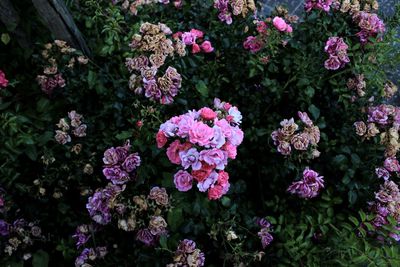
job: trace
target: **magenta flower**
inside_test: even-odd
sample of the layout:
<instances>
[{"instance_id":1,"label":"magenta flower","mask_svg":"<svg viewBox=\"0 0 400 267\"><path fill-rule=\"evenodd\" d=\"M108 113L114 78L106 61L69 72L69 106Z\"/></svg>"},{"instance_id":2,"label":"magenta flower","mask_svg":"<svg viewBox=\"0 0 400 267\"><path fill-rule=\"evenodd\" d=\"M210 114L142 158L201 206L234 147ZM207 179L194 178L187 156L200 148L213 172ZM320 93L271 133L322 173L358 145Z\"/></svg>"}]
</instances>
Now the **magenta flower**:
<instances>
[{"instance_id":1,"label":"magenta flower","mask_svg":"<svg viewBox=\"0 0 400 267\"><path fill-rule=\"evenodd\" d=\"M201 146L204 146L209 144L214 135L214 130L207 125L201 122L195 122L189 131L189 138L190 142L194 144L196 143Z\"/></svg>"},{"instance_id":2,"label":"magenta flower","mask_svg":"<svg viewBox=\"0 0 400 267\"><path fill-rule=\"evenodd\" d=\"M245 41L244 40L243 46L246 50L250 50L251 53L256 53L262 49L263 47L263 42L260 40L256 38L258 37L252 36L248 36Z\"/></svg>"},{"instance_id":3,"label":"magenta flower","mask_svg":"<svg viewBox=\"0 0 400 267\"><path fill-rule=\"evenodd\" d=\"M176 187L179 191L184 192L189 191L192 187L193 178L188 172L181 170L174 175L174 183Z\"/></svg>"},{"instance_id":4,"label":"magenta flower","mask_svg":"<svg viewBox=\"0 0 400 267\"><path fill-rule=\"evenodd\" d=\"M6 78L5 74L1 69L0 72L0 88L3 87L3 88L7 87L9 82Z\"/></svg>"},{"instance_id":5,"label":"magenta flower","mask_svg":"<svg viewBox=\"0 0 400 267\"><path fill-rule=\"evenodd\" d=\"M189 169L187 168L192 167L192 170L198 170L200 169L202 165L200 161L199 160L200 155L196 148L191 148L190 150L184 151L179 152L179 156L181 160L181 164L184 169Z\"/></svg>"},{"instance_id":6,"label":"magenta flower","mask_svg":"<svg viewBox=\"0 0 400 267\"><path fill-rule=\"evenodd\" d=\"M322 188L324 188L324 183L323 176L318 176L320 175L316 172L308 168L306 168L303 173L303 179L294 183L286 190L293 194L297 194L298 196L302 198L309 199L316 197L319 193Z\"/></svg>"},{"instance_id":7,"label":"magenta flower","mask_svg":"<svg viewBox=\"0 0 400 267\"><path fill-rule=\"evenodd\" d=\"M219 170L223 170L227 164L227 153L224 151L220 149L214 148L215 149L204 150L200 152L200 159L210 165L214 165L216 166L215 168Z\"/></svg>"}]
</instances>

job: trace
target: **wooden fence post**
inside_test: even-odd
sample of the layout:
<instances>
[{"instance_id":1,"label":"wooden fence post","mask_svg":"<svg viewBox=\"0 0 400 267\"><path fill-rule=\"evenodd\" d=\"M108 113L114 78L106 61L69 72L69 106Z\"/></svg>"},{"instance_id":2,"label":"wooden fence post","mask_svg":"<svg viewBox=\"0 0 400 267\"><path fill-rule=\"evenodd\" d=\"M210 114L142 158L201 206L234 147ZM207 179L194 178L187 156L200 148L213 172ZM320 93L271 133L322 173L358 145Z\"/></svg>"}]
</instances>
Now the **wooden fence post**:
<instances>
[{"instance_id":1,"label":"wooden fence post","mask_svg":"<svg viewBox=\"0 0 400 267\"><path fill-rule=\"evenodd\" d=\"M68 43L73 47L81 50L85 54L89 56L90 55L90 51L81 33L77 27L75 23L71 14L65 4L63 0L32 0L32 2L37 11L47 28L49 29L56 39L64 40Z\"/></svg>"}]
</instances>

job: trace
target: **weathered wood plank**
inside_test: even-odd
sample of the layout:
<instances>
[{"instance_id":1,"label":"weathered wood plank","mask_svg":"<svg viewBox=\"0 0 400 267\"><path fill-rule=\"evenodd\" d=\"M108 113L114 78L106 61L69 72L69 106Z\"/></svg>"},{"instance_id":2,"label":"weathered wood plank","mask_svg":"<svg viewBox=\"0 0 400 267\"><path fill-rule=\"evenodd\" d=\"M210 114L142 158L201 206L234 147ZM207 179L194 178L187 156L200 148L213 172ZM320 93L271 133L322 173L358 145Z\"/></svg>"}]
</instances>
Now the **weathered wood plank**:
<instances>
[{"instance_id":1,"label":"weathered wood plank","mask_svg":"<svg viewBox=\"0 0 400 267\"><path fill-rule=\"evenodd\" d=\"M49 29L56 39L64 40L65 41L75 48L80 49L84 53L89 56L90 52L82 35L75 23L70 12L69 11L62 0L32 0L32 2L37 11L47 28Z\"/></svg>"}]
</instances>

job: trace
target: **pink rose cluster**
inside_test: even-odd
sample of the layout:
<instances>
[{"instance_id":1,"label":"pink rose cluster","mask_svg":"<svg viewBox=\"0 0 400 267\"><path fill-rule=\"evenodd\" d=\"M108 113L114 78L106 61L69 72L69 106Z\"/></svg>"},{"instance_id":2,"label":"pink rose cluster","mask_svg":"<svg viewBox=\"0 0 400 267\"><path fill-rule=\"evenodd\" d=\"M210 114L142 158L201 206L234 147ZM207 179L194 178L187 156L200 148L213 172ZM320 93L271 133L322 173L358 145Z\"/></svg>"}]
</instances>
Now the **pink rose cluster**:
<instances>
[{"instance_id":1,"label":"pink rose cluster","mask_svg":"<svg viewBox=\"0 0 400 267\"><path fill-rule=\"evenodd\" d=\"M388 180L382 185L379 192L375 193L375 201L370 204L369 208L372 213L376 215L371 224L378 230L389 223L388 217L391 216L400 224L400 191L398 185L392 181ZM396 240L396 241L400 241L400 235L393 233L389 233L389 236Z\"/></svg>"},{"instance_id":2,"label":"pink rose cluster","mask_svg":"<svg viewBox=\"0 0 400 267\"><path fill-rule=\"evenodd\" d=\"M348 46L341 37L330 37L326 43L326 45L324 49L326 53L328 53L329 57L330 58L326 60L324 64L325 68L329 70L338 70L339 68L343 68L346 64L350 62L350 60L347 53Z\"/></svg>"},{"instance_id":3,"label":"pink rose cluster","mask_svg":"<svg viewBox=\"0 0 400 267\"><path fill-rule=\"evenodd\" d=\"M109 180L115 185L121 185L126 183L131 180L135 173L136 169L140 166L141 160L140 156L136 153L128 153L131 147L128 141L124 146L114 147L108 149L104 152L103 163L105 164L103 169L103 173L107 180Z\"/></svg>"},{"instance_id":4,"label":"pink rose cluster","mask_svg":"<svg viewBox=\"0 0 400 267\"><path fill-rule=\"evenodd\" d=\"M324 12L329 12L332 4L333 2L333 0L306 0L304 7L305 7L306 12L310 12L312 9L316 9L326 11Z\"/></svg>"},{"instance_id":5,"label":"pink rose cluster","mask_svg":"<svg viewBox=\"0 0 400 267\"><path fill-rule=\"evenodd\" d=\"M360 39L361 44L365 44L369 42L369 38L378 38L378 41L381 40L383 35L385 31L385 25L384 23L376 14L363 11L359 12L358 12L353 16L353 20L357 23L361 30L356 34Z\"/></svg>"},{"instance_id":6,"label":"pink rose cluster","mask_svg":"<svg viewBox=\"0 0 400 267\"><path fill-rule=\"evenodd\" d=\"M232 24L232 15L236 16L241 15L245 18L249 11L251 12L255 12L256 8L254 0L214 0L214 6L218 11L219 12L218 17L220 21L224 22L229 25Z\"/></svg>"},{"instance_id":7,"label":"pink rose cluster","mask_svg":"<svg viewBox=\"0 0 400 267\"><path fill-rule=\"evenodd\" d=\"M283 155L288 156L292 154L292 145L295 150L302 152L308 151L311 146L311 154L312 158L319 157L320 153L316 148L320 140L320 131L318 127L314 125L312 121L309 117L307 113L299 111L298 115L302 123L305 125L302 131L299 130L299 125L295 123L294 119L292 118L288 120L286 119L279 124L283 127L274 131L271 135L275 145L277 146L277 151Z\"/></svg>"},{"instance_id":8,"label":"pink rose cluster","mask_svg":"<svg viewBox=\"0 0 400 267\"><path fill-rule=\"evenodd\" d=\"M208 198L213 200L218 199L228 192L230 186L229 181L229 174L224 171L228 163L228 159L235 159L237 154L237 147L243 142L244 134L240 127L242 116L238 108L228 103L214 99L215 110L205 107L197 111L193 110L185 114L174 117L161 125L156 137L158 148L164 147L172 138L172 142L168 146L166 153L171 163L179 165L183 168L174 175L174 182L178 191L189 191L192 187L193 181L196 181L199 191L204 192L208 192Z\"/></svg>"},{"instance_id":9,"label":"pink rose cluster","mask_svg":"<svg viewBox=\"0 0 400 267\"><path fill-rule=\"evenodd\" d=\"M306 168L303 172L303 176L301 180L296 182L292 183L287 190L289 192L292 194L298 195L300 198L309 199L316 197L320 192L323 187L324 189L324 181L323 176L320 176L319 173L308 168Z\"/></svg>"},{"instance_id":10,"label":"pink rose cluster","mask_svg":"<svg viewBox=\"0 0 400 267\"><path fill-rule=\"evenodd\" d=\"M5 74L1 69L0 71L0 88L4 88L8 86L9 81L6 78Z\"/></svg>"},{"instance_id":11,"label":"pink rose cluster","mask_svg":"<svg viewBox=\"0 0 400 267\"><path fill-rule=\"evenodd\" d=\"M174 38L178 38L187 46L191 46L191 52L194 54L201 52L208 53L214 52L214 48L212 46L211 42L207 40L203 41L204 36L204 32L200 30L196 29L192 29L188 32L178 32L173 35Z\"/></svg>"},{"instance_id":12,"label":"pink rose cluster","mask_svg":"<svg viewBox=\"0 0 400 267\"><path fill-rule=\"evenodd\" d=\"M256 53L265 47L267 38L270 35L273 28L270 26L273 26L278 32L283 33L289 34L293 32L293 29L291 25L285 21L285 19L277 16L272 19L272 21L270 17L264 21L259 20L255 22L256 24L257 36L248 36L244 42L243 45L244 48L252 53Z\"/></svg>"}]
</instances>

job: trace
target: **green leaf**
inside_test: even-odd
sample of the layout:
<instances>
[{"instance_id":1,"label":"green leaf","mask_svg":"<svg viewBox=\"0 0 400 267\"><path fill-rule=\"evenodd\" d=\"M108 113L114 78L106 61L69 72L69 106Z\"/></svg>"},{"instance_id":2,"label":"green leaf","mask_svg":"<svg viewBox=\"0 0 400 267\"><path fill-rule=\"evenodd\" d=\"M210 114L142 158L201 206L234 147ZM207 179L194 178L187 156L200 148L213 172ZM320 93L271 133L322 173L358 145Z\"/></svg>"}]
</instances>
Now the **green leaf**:
<instances>
[{"instance_id":1,"label":"green leaf","mask_svg":"<svg viewBox=\"0 0 400 267\"><path fill-rule=\"evenodd\" d=\"M314 96L315 92L314 88L310 87L311 86L308 86L305 91L305 94L310 98L312 98Z\"/></svg>"},{"instance_id":2,"label":"green leaf","mask_svg":"<svg viewBox=\"0 0 400 267\"><path fill-rule=\"evenodd\" d=\"M313 116L314 120L317 120L318 119L320 115L320 111L315 105L311 104L308 109L308 110L311 114Z\"/></svg>"},{"instance_id":3,"label":"green leaf","mask_svg":"<svg viewBox=\"0 0 400 267\"><path fill-rule=\"evenodd\" d=\"M4 33L2 34L1 35L1 40L6 46L10 41L11 39L8 33Z\"/></svg>"},{"instance_id":4,"label":"green leaf","mask_svg":"<svg viewBox=\"0 0 400 267\"><path fill-rule=\"evenodd\" d=\"M124 131L116 135L116 138L119 140L124 140L128 139L132 137L132 132L128 131Z\"/></svg>"},{"instance_id":5,"label":"green leaf","mask_svg":"<svg viewBox=\"0 0 400 267\"><path fill-rule=\"evenodd\" d=\"M355 226L359 226L359 221L357 220L358 219L352 216L350 216L349 219Z\"/></svg>"},{"instance_id":6,"label":"green leaf","mask_svg":"<svg viewBox=\"0 0 400 267\"><path fill-rule=\"evenodd\" d=\"M32 263L33 267L47 267L49 262L49 256L45 251L41 250L40 250L33 254L33 258Z\"/></svg>"},{"instance_id":7,"label":"green leaf","mask_svg":"<svg viewBox=\"0 0 400 267\"><path fill-rule=\"evenodd\" d=\"M208 97L208 88L204 81L203 80L199 80L196 85L196 90L204 97Z\"/></svg>"},{"instance_id":8,"label":"green leaf","mask_svg":"<svg viewBox=\"0 0 400 267\"><path fill-rule=\"evenodd\" d=\"M37 158L37 151L35 146L33 145L28 145L27 147L26 145L25 154L33 161L35 161Z\"/></svg>"},{"instance_id":9,"label":"green leaf","mask_svg":"<svg viewBox=\"0 0 400 267\"><path fill-rule=\"evenodd\" d=\"M95 86L97 82L97 74L91 70L89 70L88 75L88 85L90 89L93 89Z\"/></svg>"},{"instance_id":10,"label":"green leaf","mask_svg":"<svg viewBox=\"0 0 400 267\"><path fill-rule=\"evenodd\" d=\"M159 240L160 246L165 249L168 249L167 241L167 237L166 235L162 235Z\"/></svg>"},{"instance_id":11,"label":"green leaf","mask_svg":"<svg viewBox=\"0 0 400 267\"><path fill-rule=\"evenodd\" d=\"M37 106L36 108L38 112L42 113L48 110L48 105L49 107L50 102L49 100L45 98L41 98L37 103L36 106Z\"/></svg>"},{"instance_id":12,"label":"green leaf","mask_svg":"<svg viewBox=\"0 0 400 267\"><path fill-rule=\"evenodd\" d=\"M182 209L180 208L174 208L170 210L168 214L167 219L168 224L172 231L176 231L183 222L183 218Z\"/></svg>"}]
</instances>

